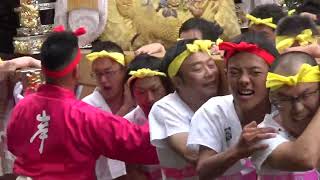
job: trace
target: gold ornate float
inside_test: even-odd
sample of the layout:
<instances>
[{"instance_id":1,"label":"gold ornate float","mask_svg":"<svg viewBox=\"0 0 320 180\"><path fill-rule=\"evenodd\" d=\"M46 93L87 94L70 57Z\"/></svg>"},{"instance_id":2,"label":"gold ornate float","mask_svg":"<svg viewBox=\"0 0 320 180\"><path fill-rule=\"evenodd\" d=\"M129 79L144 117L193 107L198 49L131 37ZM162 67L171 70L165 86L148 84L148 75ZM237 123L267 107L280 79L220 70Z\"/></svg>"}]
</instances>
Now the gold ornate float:
<instances>
[{"instance_id":1,"label":"gold ornate float","mask_svg":"<svg viewBox=\"0 0 320 180\"><path fill-rule=\"evenodd\" d=\"M168 47L177 40L179 28L184 21L192 17L201 17L211 21L216 20L224 29L223 39L228 39L237 35L240 34L240 28L235 11L235 5L233 0L108 0L106 4L107 20L104 31L99 38L104 41L108 40L113 41L120 45L125 50L134 50L142 45L154 42L159 42ZM67 8L69 11L84 8L94 9L95 3L91 2L85 7L83 3L87 0L69 0L67 5L73 8Z\"/></svg>"}]
</instances>

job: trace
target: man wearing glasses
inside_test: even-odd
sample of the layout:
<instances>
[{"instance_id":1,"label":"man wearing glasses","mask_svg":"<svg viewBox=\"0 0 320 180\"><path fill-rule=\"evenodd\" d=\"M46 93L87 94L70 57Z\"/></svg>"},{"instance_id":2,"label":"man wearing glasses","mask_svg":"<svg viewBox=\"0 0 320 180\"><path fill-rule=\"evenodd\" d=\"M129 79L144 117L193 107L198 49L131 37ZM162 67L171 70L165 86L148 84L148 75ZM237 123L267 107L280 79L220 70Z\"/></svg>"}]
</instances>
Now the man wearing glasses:
<instances>
[{"instance_id":1,"label":"man wearing glasses","mask_svg":"<svg viewBox=\"0 0 320 180\"><path fill-rule=\"evenodd\" d=\"M105 109L101 107L101 103L106 106L106 110L120 116L124 116L133 109L135 105L129 90L125 83L126 71L126 67L124 53L120 46L110 41L102 42L99 41L93 44L93 49L91 54L87 55L87 59L92 62L92 70L91 77L96 80L97 86L98 86L93 93L83 99L87 103L100 108ZM97 98L98 99L104 102L98 102Z\"/></svg>"},{"instance_id":2,"label":"man wearing glasses","mask_svg":"<svg viewBox=\"0 0 320 180\"><path fill-rule=\"evenodd\" d=\"M134 106L134 102L128 89L125 85L125 81L126 71L124 54L122 49L118 45L114 43L109 41L103 42L97 41L93 46L93 50L91 54L87 55L87 59L92 62L92 70L91 77L96 80L97 86L93 93L84 98L83 101L93 106L108 112L121 116L123 116L132 110ZM96 167L96 175L98 180L110 180L121 177L126 174L125 163L121 161L110 159L102 156L97 160Z\"/></svg>"},{"instance_id":3,"label":"man wearing glasses","mask_svg":"<svg viewBox=\"0 0 320 180\"><path fill-rule=\"evenodd\" d=\"M262 179L282 178L289 179L307 179L309 180L318 179L317 173L314 169L319 167L320 147L320 115L320 111L319 107L320 103L319 87L320 83L320 71L315 59L311 56L302 52L291 52L281 55L275 62L271 70L268 74L266 86L270 89L270 100L277 110L271 114L266 116L263 122L260 126L267 127L272 127L278 130L277 137L264 140L258 143L268 144L268 148L264 150L259 151L252 156L253 162L257 168L259 177Z\"/></svg>"},{"instance_id":4,"label":"man wearing glasses","mask_svg":"<svg viewBox=\"0 0 320 180\"><path fill-rule=\"evenodd\" d=\"M36 92L27 96L16 105L12 112L7 128L7 140L8 150L16 157L13 170L15 174L19 176L23 179L30 178L40 180L54 180L58 179L79 180L97 180L95 171L96 161L102 155L108 157L125 161L129 163L156 164L156 151L150 144L150 137L148 123L144 126L136 126L125 119L100 110L76 99L74 90L78 82L80 70L78 65L81 59L81 53L78 47L78 40L77 35L85 34L85 29L81 28L74 32L65 32L63 27L61 26L54 29L54 33L49 36L42 46L41 51L41 62L42 70L46 83L40 86ZM107 167L103 170L106 171Z\"/></svg>"}]
</instances>

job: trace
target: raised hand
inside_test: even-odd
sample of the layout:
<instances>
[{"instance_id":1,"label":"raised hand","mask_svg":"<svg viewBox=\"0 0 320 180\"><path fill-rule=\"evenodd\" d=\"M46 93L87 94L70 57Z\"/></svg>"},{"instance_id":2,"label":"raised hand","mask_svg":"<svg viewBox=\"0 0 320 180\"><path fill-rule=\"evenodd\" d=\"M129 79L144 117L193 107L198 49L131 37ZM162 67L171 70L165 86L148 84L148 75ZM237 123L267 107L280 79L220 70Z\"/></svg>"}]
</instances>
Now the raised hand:
<instances>
[{"instance_id":1,"label":"raised hand","mask_svg":"<svg viewBox=\"0 0 320 180\"><path fill-rule=\"evenodd\" d=\"M135 51L135 55L146 54L161 58L163 57L166 51L163 45L159 43L152 43L141 47L137 50Z\"/></svg>"},{"instance_id":2,"label":"raised hand","mask_svg":"<svg viewBox=\"0 0 320 180\"><path fill-rule=\"evenodd\" d=\"M291 47L284 50L284 52L297 51L299 51L307 53L316 58L320 58L320 45L316 43L311 44L306 46L303 46Z\"/></svg>"},{"instance_id":3,"label":"raised hand","mask_svg":"<svg viewBox=\"0 0 320 180\"><path fill-rule=\"evenodd\" d=\"M122 105L119 110L116 114L122 116L126 115L128 113L135 108L136 104L133 97L132 96L130 89L127 83L126 85L125 83L124 88L123 101Z\"/></svg>"},{"instance_id":4,"label":"raised hand","mask_svg":"<svg viewBox=\"0 0 320 180\"><path fill-rule=\"evenodd\" d=\"M240 156L243 158L251 156L253 153L259 150L262 150L268 147L268 145L258 143L259 141L272 138L276 136L276 130L272 128L260 128L258 127L256 122L254 121L244 126L244 127L236 148Z\"/></svg>"}]
</instances>

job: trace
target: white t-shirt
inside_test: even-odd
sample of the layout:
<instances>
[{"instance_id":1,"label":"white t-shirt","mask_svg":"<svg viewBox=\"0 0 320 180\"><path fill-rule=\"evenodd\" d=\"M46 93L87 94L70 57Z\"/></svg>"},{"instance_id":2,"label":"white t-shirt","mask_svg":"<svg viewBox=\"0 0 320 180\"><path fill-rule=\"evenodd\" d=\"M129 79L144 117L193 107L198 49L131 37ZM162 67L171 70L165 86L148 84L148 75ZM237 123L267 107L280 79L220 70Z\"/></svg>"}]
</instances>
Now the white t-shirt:
<instances>
[{"instance_id":1,"label":"white t-shirt","mask_svg":"<svg viewBox=\"0 0 320 180\"><path fill-rule=\"evenodd\" d=\"M271 114L267 114L263 122L259 124L259 127L270 127L274 128L279 131L275 138L266 139L259 142L259 143L268 145L268 148L265 149L257 152L252 155L251 159L257 170L258 175L278 175L298 173L304 173L302 172L287 172L274 169L263 164L265 161L278 146L285 142L291 141L296 139L294 137L290 135L290 133L274 120L274 116L275 117L279 115L277 111L276 111Z\"/></svg>"},{"instance_id":2,"label":"white t-shirt","mask_svg":"<svg viewBox=\"0 0 320 180\"><path fill-rule=\"evenodd\" d=\"M138 105L137 107L126 115L125 114L124 118L138 125L144 125L148 120L143 111ZM149 173L153 174L157 176L159 180L162 180L161 171L160 165L141 165L143 170L148 173Z\"/></svg>"},{"instance_id":3,"label":"white t-shirt","mask_svg":"<svg viewBox=\"0 0 320 180\"><path fill-rule=\"evenodd\" d=\"M95 170L96 172L97 180L111 180L121 176L126 175L126 167L124 162L116 160L111 159L104 156L100 156L96 163L96 167ZM110 108L106 102L103 97L97 89L95 89L93 93L89 95L81 100L93 106L108 112L112 112Z\"/></svg>"},{"instance_id":4,"label":"white t-shirt","mask_svg":"<svg viewBox=\"0 0 320 180\"><path fill-rule=\"evenodd\" d=\"M149 114L150 131L151 139L151 143L156 146L159 159L161 167L171 168L178 169L183 169L191 165L178 154L169 147L167 140L168 137L179 133L188 133L190 128L190 122L192 117L194 113L184 102L179 96L177 91L166 96L154 104ZM197 175L189 178L184 178L184 180L194 180L198 179Z\"/></svg>"},{"instance_id":5,"label":"white t-shirt","mask_svg":"<svg viewBox=\"0 0 320 180\"><path fill-rule=\"evenodd\" d=\"M209 100L201 107L197 110L192 119L191 124L191 129L189 135L187 144L189 148L194 150L199 151L199 145L204 146L209 148L219 153L226 151L229 148L237 143L242 131L242 127L240 121L237 116L233 101L233 96L231 95L224 96L214 97ZM224 176L233 175L241 172L245 173L249 170L245 166L245 160L240 160L227 170L224 174Z\"/></svg>"},{"instance_id":6,"label":"white t-shirt","mask_svg":"<svg viewBox=\"0 0 320 180\"><path fill-rule=\"evenodd\" d=\"M148 120L143 111L138 105L137 107L124 116L124 118L138 125L144 125Z\"/></svg>"}]
</instances>

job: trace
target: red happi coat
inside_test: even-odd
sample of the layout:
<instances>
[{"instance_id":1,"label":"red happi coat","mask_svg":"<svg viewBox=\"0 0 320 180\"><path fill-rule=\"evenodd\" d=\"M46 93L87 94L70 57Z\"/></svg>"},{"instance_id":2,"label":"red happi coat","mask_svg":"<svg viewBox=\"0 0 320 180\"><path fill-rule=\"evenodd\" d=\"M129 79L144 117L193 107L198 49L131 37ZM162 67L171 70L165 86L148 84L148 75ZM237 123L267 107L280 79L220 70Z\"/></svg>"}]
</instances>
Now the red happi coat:
<instances>
[{"instance_id":1,"label":"red happi coat","mask_svg":"<svg viewBox=\"0 0 320 180\"><path fill-rule=\"evenodd\" d=\"M96 159L101 155L131 163L154 164L158 163L155 148L150 145L148 124L141 127L130 123L126 120L95 108L83 102L76 99L74 93L67 89L52 85L43 85L38 90L38 92L30 95L21 100L14 109L7 128L8 148L16 157L14 165L14 174L32 177L35 180L55 180L59 179L78 180L91 180L95 179L94 167Z\"/></svg>"}]
</instances>

